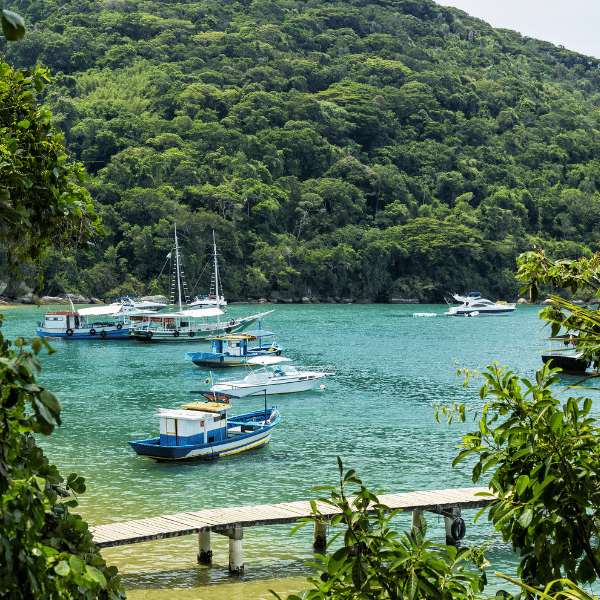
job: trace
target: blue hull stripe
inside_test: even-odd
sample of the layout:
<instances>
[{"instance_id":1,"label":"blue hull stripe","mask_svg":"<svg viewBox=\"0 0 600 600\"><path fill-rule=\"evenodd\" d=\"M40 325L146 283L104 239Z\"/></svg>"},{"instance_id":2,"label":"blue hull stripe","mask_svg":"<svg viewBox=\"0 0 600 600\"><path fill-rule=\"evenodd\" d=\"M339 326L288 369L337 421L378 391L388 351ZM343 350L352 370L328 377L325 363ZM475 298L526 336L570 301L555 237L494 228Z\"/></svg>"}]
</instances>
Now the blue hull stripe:
<instances>
[{"instance_id":1,"label":"blue hull stripe","mask_svg":"<svg viewBox=\"0 0 600 600\"><path fill-rule=\"evenodd\" d=\"M231 455L263 446L269 442L273 425L267 429L263 429L258 433L252 433L245 436L237 436L242 439L229 438L227 442L200 446L162 446L141 442L129 442L138 455L160 460L211 460L223 456ZM156 452L160 447L161 453ZM144 442L151 442L154 440L147 440Z\"/></svg>"},{"instance_id":2,"label":"blue hull stripe","mask_svg":"<svg viewBox=\"0 0 600 600\"><path fill-rule=\"evenodd\" d=\"M116 330L110 331L105 329L103 330L96 330L96 335L90 335L89 332L84 333L80 333L74 330L72 335L68 337L67 333L46 331L36 327L36 332L39 337L46 337L66 339L89 340L123 339L130 339L128 327L120 330ZM106 336L101 335L102 332L106 332Z\"/></svg>"}]
</instances>

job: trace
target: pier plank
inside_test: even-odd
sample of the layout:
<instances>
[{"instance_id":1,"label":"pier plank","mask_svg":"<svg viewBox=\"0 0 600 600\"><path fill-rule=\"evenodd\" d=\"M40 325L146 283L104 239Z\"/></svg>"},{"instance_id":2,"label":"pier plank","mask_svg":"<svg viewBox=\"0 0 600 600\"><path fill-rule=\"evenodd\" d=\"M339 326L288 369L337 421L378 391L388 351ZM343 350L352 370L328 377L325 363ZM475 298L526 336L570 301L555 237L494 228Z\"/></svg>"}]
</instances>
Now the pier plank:
<instances>
[{"instance_id":1,"label":"pier plank","mask_svg":"<svg viewBox=\"0 0 600 600\"><path fill-rule=\"evenodd\" d=\"M306 500L276 504L218 508L164 515L156 517L93 526L89 528L94 540L99 547L107 547L130 544L209 531L221 532L237 526L248 527L293 523L311 516L311 502ZM418 510L436 512L450 508L473 509L488 505L493 501L493 497L477 496L480 492L488 492L488 488L461 488L461 489L427 490L404 493L379 495L379 502L392 510L401 509L408 511ZM316 501L317 507L323 515L330 517L342 511L324 502Z\"/></svg>"}]
</instances>

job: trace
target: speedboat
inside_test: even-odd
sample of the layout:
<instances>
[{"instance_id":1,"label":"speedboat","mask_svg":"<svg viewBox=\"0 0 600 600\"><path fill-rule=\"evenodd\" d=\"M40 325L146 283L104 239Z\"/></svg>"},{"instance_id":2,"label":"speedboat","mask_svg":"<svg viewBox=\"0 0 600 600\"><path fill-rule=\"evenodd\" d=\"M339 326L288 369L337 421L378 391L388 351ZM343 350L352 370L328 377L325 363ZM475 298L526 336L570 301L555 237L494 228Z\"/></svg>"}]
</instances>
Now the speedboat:
<instances>
[{"instance_id":1,"label":"speedboat","mask_svg":"<svg viewBox=\"0 0 600 600\"><path fill-rule=\"evenodd\" d=\"M449 305L449 310L446 314L453 316L494 316L507 315L513 312L516 307L516 303L496 302L483 298L480 292L470 292L466 295L450 294L452 301L461 305L457 306L450 306L451 303L446 297L446 301Z\"/></svg>"},{"instance_id":2,"label":"speedboat","mask_svg":"<svg viewBox=\"0 0 600 600\"><path fill-rule=\"evenodd\" d=\"M229 400L236 397L229 394L215 394L208 391L199 391L194 393L202 394L206 400L182 405L180 409L169 409L159 408L155 415L160 421L160 437L128 442L137 455L151 458L158 461L177 460L211 460L261 447L268 443L273 429L279 422L281 417L275 406L267 410L265 394L265 409L230 417L226 413L230 407Z\"/></svg>"},{"instance_id":3,"label":"speedboat","mask_svg":"<svg viewBox=\"0 0 600 600\"><path fill-rule=\"evenodd\" d=\"M333 370L328 368L319 370L309 367L300 367L282 364L292 359L279 356L259 356L247 360L248 365L262 366L262 368L251 371L245 378L239 379L220 380L212 385L211 391L218 393L225 392L241 397L269 394L277 394L301 392L310 390L320 381L327 376L333 375Z\"/></svg>"},{"instance_id":4,"label":"speedboat","mask_svg":"<svg viewBox=\"0 0 600 600\"><path fill-rule=\"evenodd\" d=\"M185 360L193 362L196 366L222 368L248 365L248 360L258 356L272 354L280 356L284 348L274 342L263 342L263 338L273 337L275 333L260 329L253 331L236 334L225 334L207 337L207 341L211 342L212 348L210 352L189 352L185 354ZM249 342L259 341L256 345L250 346Z\"/></svg>"}]
</instances>

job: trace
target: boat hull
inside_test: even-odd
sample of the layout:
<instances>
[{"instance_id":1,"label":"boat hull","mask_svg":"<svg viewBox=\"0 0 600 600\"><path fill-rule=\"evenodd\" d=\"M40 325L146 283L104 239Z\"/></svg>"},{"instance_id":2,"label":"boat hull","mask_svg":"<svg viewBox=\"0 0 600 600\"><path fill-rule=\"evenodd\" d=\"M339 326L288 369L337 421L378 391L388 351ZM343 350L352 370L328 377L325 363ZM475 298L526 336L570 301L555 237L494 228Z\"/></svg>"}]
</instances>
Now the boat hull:
<instances>
[{"instance_id":1,"label":"boat hull","mask_svg":"<svg viewBox=\"0 0 600 600\"><path fill-rule=\"evenodd\" d=\"M198 366L209 368L225 368L245 366L248 365L248 360L257 356L274 354L278 356L281 354L281 350L270 346L263 349L257 348L251 348L246 355L234 355L221 353L207 352L190 352L185 354L185 360L189 361Z\"/></svg>"},{"instance_id":2,"label":"boat hull","mask_svg":"<svg viewBox=\"0 0 600 600\"><path fill-rule=\"evenodd\" d=\"M52 329L41 326L36 327L36 334L40 337L47 338L58 338L76 340L130 340L130 327L127 325L108 325L104 326L99 324L91 327L79 328L57 329Z\"/></svg>"},{"instance_id":3,"label":"boat hull","mask_svg":"<svg viewBox=\"0 0 600 600\"><path fill-rule=\"evenodd\" d=\"M467 309L458 309L451 308L447 314L451 316L456 316L460 317L469 316L501 316L510 315L515 309L515 307L506 307L508 308L484 309L479 308Z\"/></svg>"},{"instance_id":4,"label":"boat hull","mask_svg":"<svg viewBox=\"0 0 600 600\"><path fill-rule=\"evenodd\" d=\"M197 366L209 368L227 368L245 366L248 364L248 356L221 356L208 353L187 353L185 358ZM203 357L199 355L206 354L207 356Z\"/></svg>"},{"instance_id":5,"label":"boat hull","mask_svg":"<svg viewBox=\"0 0 600 600\"><path fill-rule=\"evenodd\" d=\"M590 365L590 361L578 357L553 354L546 354L541 356L544 364L552 361L551 368L560 368L564 373L571 374L585 374L587 369Z\"/></svg>"},{"instance_id":6,"label":"boat hull","mask_svg":"<svg viewBox=\"0 0 600 600\"><path fill-rule=\"evenodd\" d=\"M130 337L141 342L152 343L176 343L205 342L207 337L221 334L241 332L257 319L258 315L233 321L233 325L231 321L223 323L212 323L196 325L192 325L176 329L154 328L146 326L132 328L130 331Z\"/></svg>"},{"instance_id":7,"label":"boat hull","mask_svg":"<svg viewBox=\"0 0 600 600\"><path fill-rule=\"evenodd\" d=\"M244 384L241 379L238 383L232 382L223 382L215 384L211 387L211 391L230 393L241 397L265 395L265 389L267 394L282 394L308 391L314 388L317 383L326 376L324 374L313 375L300 380L287 381L283 380L279 381L271 381L253 384Z\"/></svg>"},{"instance_id":8,"label":"boat hull","mask_svg":"<svg viewBox=\"0 0 600 600\"><path fill-rule=\"evenodd\" d=\"M254 431L243 433L233 432L234 428L228 428L228 438L214 443L190 445L160 445L160 438L154 438L146 440L128 442L137 455L151 458L157 461L189 461L212 460L259 448L267 444L270 440L272 429L280 422L280 416L278 412L271 422L264 424Z\"/></svg>"}]
</instances>

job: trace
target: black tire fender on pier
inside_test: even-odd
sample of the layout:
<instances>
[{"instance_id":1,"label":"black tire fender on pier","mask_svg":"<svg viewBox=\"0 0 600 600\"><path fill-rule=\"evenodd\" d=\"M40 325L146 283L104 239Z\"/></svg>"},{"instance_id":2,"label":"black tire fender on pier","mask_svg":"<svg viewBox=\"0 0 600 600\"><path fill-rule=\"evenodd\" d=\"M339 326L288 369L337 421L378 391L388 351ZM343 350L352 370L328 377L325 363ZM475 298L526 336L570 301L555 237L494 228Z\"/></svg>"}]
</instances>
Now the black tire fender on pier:
<instances>
[{"instance_id":1,"label":"black tire fender on pier","mask_svg":"<svg viewBox=\"0 0 600 600\"><path fill-rule=\"evenodd\" d=\"M177 329L175 332L174 330L173 336L175 337L179 337L180 333Z\"/></svg>"},{"instance_id":2,"label":"black tire fender on pier","mask_svg":"<svg viewBox=\"0 0 600 600\"><path fill-rule=\"evenodd\" d=\"M234 324L235 326L235 321L236 320L232 319L229 321L229 325L233 326Z\"/></svg>"},{"instance_id":3,"label":"black tire fender on pier","mask_svg":"<svg viewBox=\"0 0 600 600\"><path fill-rule=\"evenodd\" d=\"M106 338L107 334L105 330L102 330L100 334L102 338Z\"/></svg>"},{"instance_id":4,"label":"black tire fender on pier","mask_svg":"<svg viewBox=\"0 0 600 600\"><path fill-rule=\"evenodd\" d=\"M122 324L118 323L120 324L117 324L117 330L121 330L122 328Z\"/></svg>"},{"instance_id":5,"label":"black tire fender on pier","mask_svg":"<svg viewBox=\"0 0 600 600\"><path fill-rule=\"evenodd\" d=\"M190 331L188 334L189 337L194 337L195 333L196 332Z\"/></svg>"},{"instance_id":6,"label":"black tire fender on pier","mask_svg":"<svg viewBox=\"0 0 600 600\"><path fill-rule=\"evenodd\" d=\"M73 330L69 328L66 330L66 334L69 338L70 337L73 335Z\"/></svg>"},{"instance_id":7,"label":"black tire fender on pier","mask_svg":"<svg viewBox=\"0 0 600 600\"><path fill-rule=\"evenodd\" d=\"M466 526L464 521L461 517L457 517L453 522L451 526L451 535L453 540L459 541L463 539L465 535L466 531Z\"/></svg>"},{"instance_id":8,"label":"black tire fender on pier","mask_svg":"<svg viewBox=\"0 0 600 600\"><path fill-rule=\"evenodd\" d=\"M146 332L146 337L150 339L152 338L153 334L152 332Z\"/></svg>"},{"instance_id":9,"label":"black tire fender on pier","mask_svg":"<svg viewBox=\"0 0 600 600\"><path fill-rule=\"evenodd\" d=\"M90 335L94 336L96 334L96 330L92 328L89 333L90 333Z\"/></svg>"}]
</instances>

